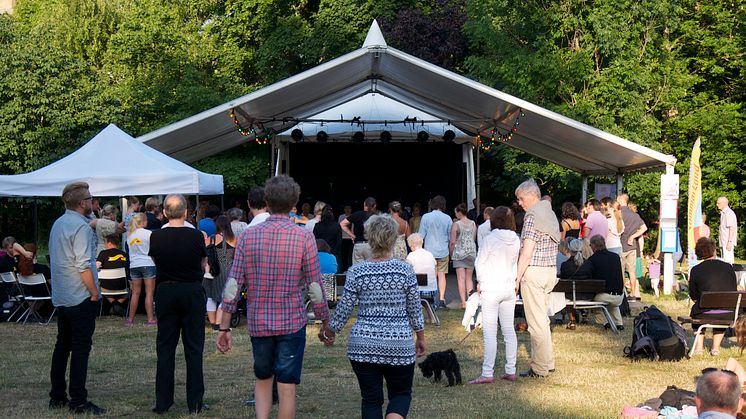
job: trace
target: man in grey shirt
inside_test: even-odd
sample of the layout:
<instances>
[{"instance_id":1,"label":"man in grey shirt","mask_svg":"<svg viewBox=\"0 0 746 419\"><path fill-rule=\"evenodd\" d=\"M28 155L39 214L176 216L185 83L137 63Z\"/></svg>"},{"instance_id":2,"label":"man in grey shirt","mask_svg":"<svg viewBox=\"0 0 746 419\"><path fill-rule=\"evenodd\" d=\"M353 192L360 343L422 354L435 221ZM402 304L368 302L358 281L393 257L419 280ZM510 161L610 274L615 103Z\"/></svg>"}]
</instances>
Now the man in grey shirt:
<instances>
[{"instance_id":1,"label":"man in grey shirt","mask_svg":"<svg viewBox=\"0 0 746 419\"><path fill-rule=\"evenodd\" d=\"M99 304L100 292L95 264L96 256L96 236L89 224L87 215L91 213L92 197L87 183L78 182L65 185L62 196L66 210L64 214L55 221L50 232L49 249L53 282L52 291L52 302L58 310L58 334L52 358L50 375L51 385L49 408L68 408L73 413L85 413L95 415L105 414L106 410L88 401L86 386L88 362ZM70 365L69 402L65 377L69 357Z\"/></svg>"},{"instance_id":2,"label":"man in grey shirt","mask_svg":"<svg viewBox=\"0 0 746 419\"><path fill-rule=\"evenodd\" d=\"M439 308L446 308L445 294L446 290L446 275L448 271L449 257L449 250L450 232L452 224L452 218L443 212L446 207L446 201L443 196L439 195L433 198L430 202L431 211L423 216L420 223L419 234L423 237L425 249L432 253L436 260L436 269L438 281L439 296L439 300L438 304Z\"/></svg>"}]
</instances>

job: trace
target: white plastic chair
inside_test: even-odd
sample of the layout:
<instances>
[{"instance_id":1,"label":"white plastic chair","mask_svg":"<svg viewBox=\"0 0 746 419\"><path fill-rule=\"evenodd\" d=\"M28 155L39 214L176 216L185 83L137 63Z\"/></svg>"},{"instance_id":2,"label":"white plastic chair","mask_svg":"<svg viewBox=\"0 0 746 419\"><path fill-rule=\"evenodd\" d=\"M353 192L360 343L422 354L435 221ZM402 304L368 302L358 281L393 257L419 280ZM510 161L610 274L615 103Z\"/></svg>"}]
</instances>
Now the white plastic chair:
<instances>
[{"instance_id":1,"label":"white plastic chair","mask_svg":"<svg viewBox=\"0 0 746 419\"><path fill-rule=\"evenodd\" d=\"M98 271L98 279L119 279L124 278L126 284L126 272L125 268L114 268L112 269L102 269ZM118 297L125 296L129 297L129 286L125 284L125 288L120 290L110 290L101 288L101 300L99 317L102 315L103 305L103 297ZM129 305L128 303L126 315L128 315Z\"/></svg>"},{"instance_id":2,"label":"white plastic chair","mask_svg":"<svg viewBox=\"0 0 746 419\"><path fill-rule=\"evenodd\" d=\"M17 278L24 300L27 304L26 310L22 316L25 324L30 316L32 315L37 319L39 323L49 324L51 320L56 312L56 306L45 323L44 320L38 313L36 308L35 303L41 301L51 301L51 296L47 282L43 274L34 274L30 276L17 275ZM45 291L45 295L35 295L28 293L26 287L37 286L39 285L43 285Z\"/></svg>"},{"instance_id":3,"label":"white plastic chair","mask_svg":"<svg viewBox=\"0 0 746 419\"><path fill-rule=\"evenodd\" d=\"M10 322L15 315L21 310L25 310L26 306L16 276L13 272L0 272L0 277L3 283L8 284L5 286L9 287L9 301L16 302L19 304L15 311L8 317L7 321Z\"/></svg>"}]
</instances>

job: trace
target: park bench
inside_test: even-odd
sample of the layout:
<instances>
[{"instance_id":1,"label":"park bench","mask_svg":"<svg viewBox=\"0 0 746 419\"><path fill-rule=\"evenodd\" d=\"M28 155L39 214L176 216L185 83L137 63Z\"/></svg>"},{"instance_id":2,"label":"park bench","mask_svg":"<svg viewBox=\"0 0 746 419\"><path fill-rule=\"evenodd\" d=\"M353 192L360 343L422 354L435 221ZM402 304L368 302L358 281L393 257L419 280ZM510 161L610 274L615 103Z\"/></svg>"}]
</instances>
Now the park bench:
<instances>
[{"instance_id":1,"label":"park bench","mask_svg":"<svg viewBox=\"0 0 746 419\"><path fill-rule=\"evenodd\" d=\"M697 338L705 329L710 328L726 329L734 327L744 302L746 302L746 291L720 291L716 292L703 292L700 298L699 305L702 310L722 310L734 313L726 319L696 318L692 318L688 316L679 316L677 320L681 323L690 323L695 326L699 326L694 334L689 356L693 355L695 348L694 344Z\"/></svg>"},{"instance_id":2,"label":"park bench","mask_svg":"<svg viewBox=\"0 0 746 419\"><path fill-rule=\"evenodd\" d=\"M617 334L618 330L607 309L608 303L598 301L578 299L577 295L583 293L591 293L596 294L605 292L605 280L585 279L581 280L575 279L560 279L551 292L571 294L573 298L566 298L566 307L578 310L601 310L611 330ZM522 300L518 299L517 304L523 304Z\"/></svg>"}]
</instances>

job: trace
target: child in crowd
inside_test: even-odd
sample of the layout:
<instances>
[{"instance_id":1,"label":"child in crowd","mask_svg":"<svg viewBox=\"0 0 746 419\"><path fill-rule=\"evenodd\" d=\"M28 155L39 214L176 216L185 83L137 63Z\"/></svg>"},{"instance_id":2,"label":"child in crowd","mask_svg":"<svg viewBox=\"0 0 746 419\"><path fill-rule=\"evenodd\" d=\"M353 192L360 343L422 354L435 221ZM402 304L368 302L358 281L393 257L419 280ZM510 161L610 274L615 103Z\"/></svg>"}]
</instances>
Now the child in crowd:
<instances>
[{"instance_id":1,"label":"child in crowd","mask_svg":"<svg viewBox=\"0 0 746 419\"><path fill-rule=\"evenodd\" d=\"M99 253L96 262L97 270L125 268L125 276L120 278L104 279L100 279L100 285L103 290L122 290L127 288L127 279L129 275L129 261L126 253L119 249L120 239L118 234L112 234L105 236L104 241L105 249ZM126 296L121 296L117 297L106 297L111 306L111 310L114 314L121 315L125 310Z\"/></svg>"}]
</instances>

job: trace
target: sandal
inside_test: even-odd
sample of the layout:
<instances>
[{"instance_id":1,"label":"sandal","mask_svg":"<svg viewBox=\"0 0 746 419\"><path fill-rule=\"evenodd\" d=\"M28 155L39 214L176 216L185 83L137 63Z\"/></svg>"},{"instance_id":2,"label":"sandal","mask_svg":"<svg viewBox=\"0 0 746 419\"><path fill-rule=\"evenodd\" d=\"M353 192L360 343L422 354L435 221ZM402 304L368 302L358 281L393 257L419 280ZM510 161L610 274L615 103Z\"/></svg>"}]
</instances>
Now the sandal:
<instances>
[{"instance_id":1,"label":"sandal","mask_svg":"<svg viewBox=\"0 0 746 419\"><path fill-rule=\"evenodd\" d=\"M132 327L133 325L133 320L127 319L124 322L124 326L127 327Z\"/></svg>"},{"instance_id":2,"label":"sandal","mask_svg":"<svg viewBox=\"0 0 746 419\"><path fill-rule=\"evenodd\" d=\"M150 320L152 321L147 321L146 325L149 326L157 326L157 320Z\"/></svg>"},{"instance_id":3,"label":"sandal","mask_svg":"<svg viewBox=\"0 0 746 419\"><path fill-rule=\"evenodd\" d=\"M712 356L718 356L720 354L720 350L718 349L713 349L713 351L712 349L710 353L711 355Z\"/></svg>"},{"instance_id":4,"label":"sandal","mask_svg":"<svg viewBox=\"0 0 746 419\"><path fill-rule=\"evenodd\" d=\"M481 376L477 378L468 382L468 384L491 384L495 382L494 377L487 377Z\"/></svg>"},{"instance_id":5,"label":"sandal","mask_svg":"<svg viewBox=\"0 0 746 419\"><path fill-rule=\"evenodd\" d=\"M572 330L576 330L576 323L573 321L571 321L567 324L566 329Z\"/></svg>"}]
</instances>

